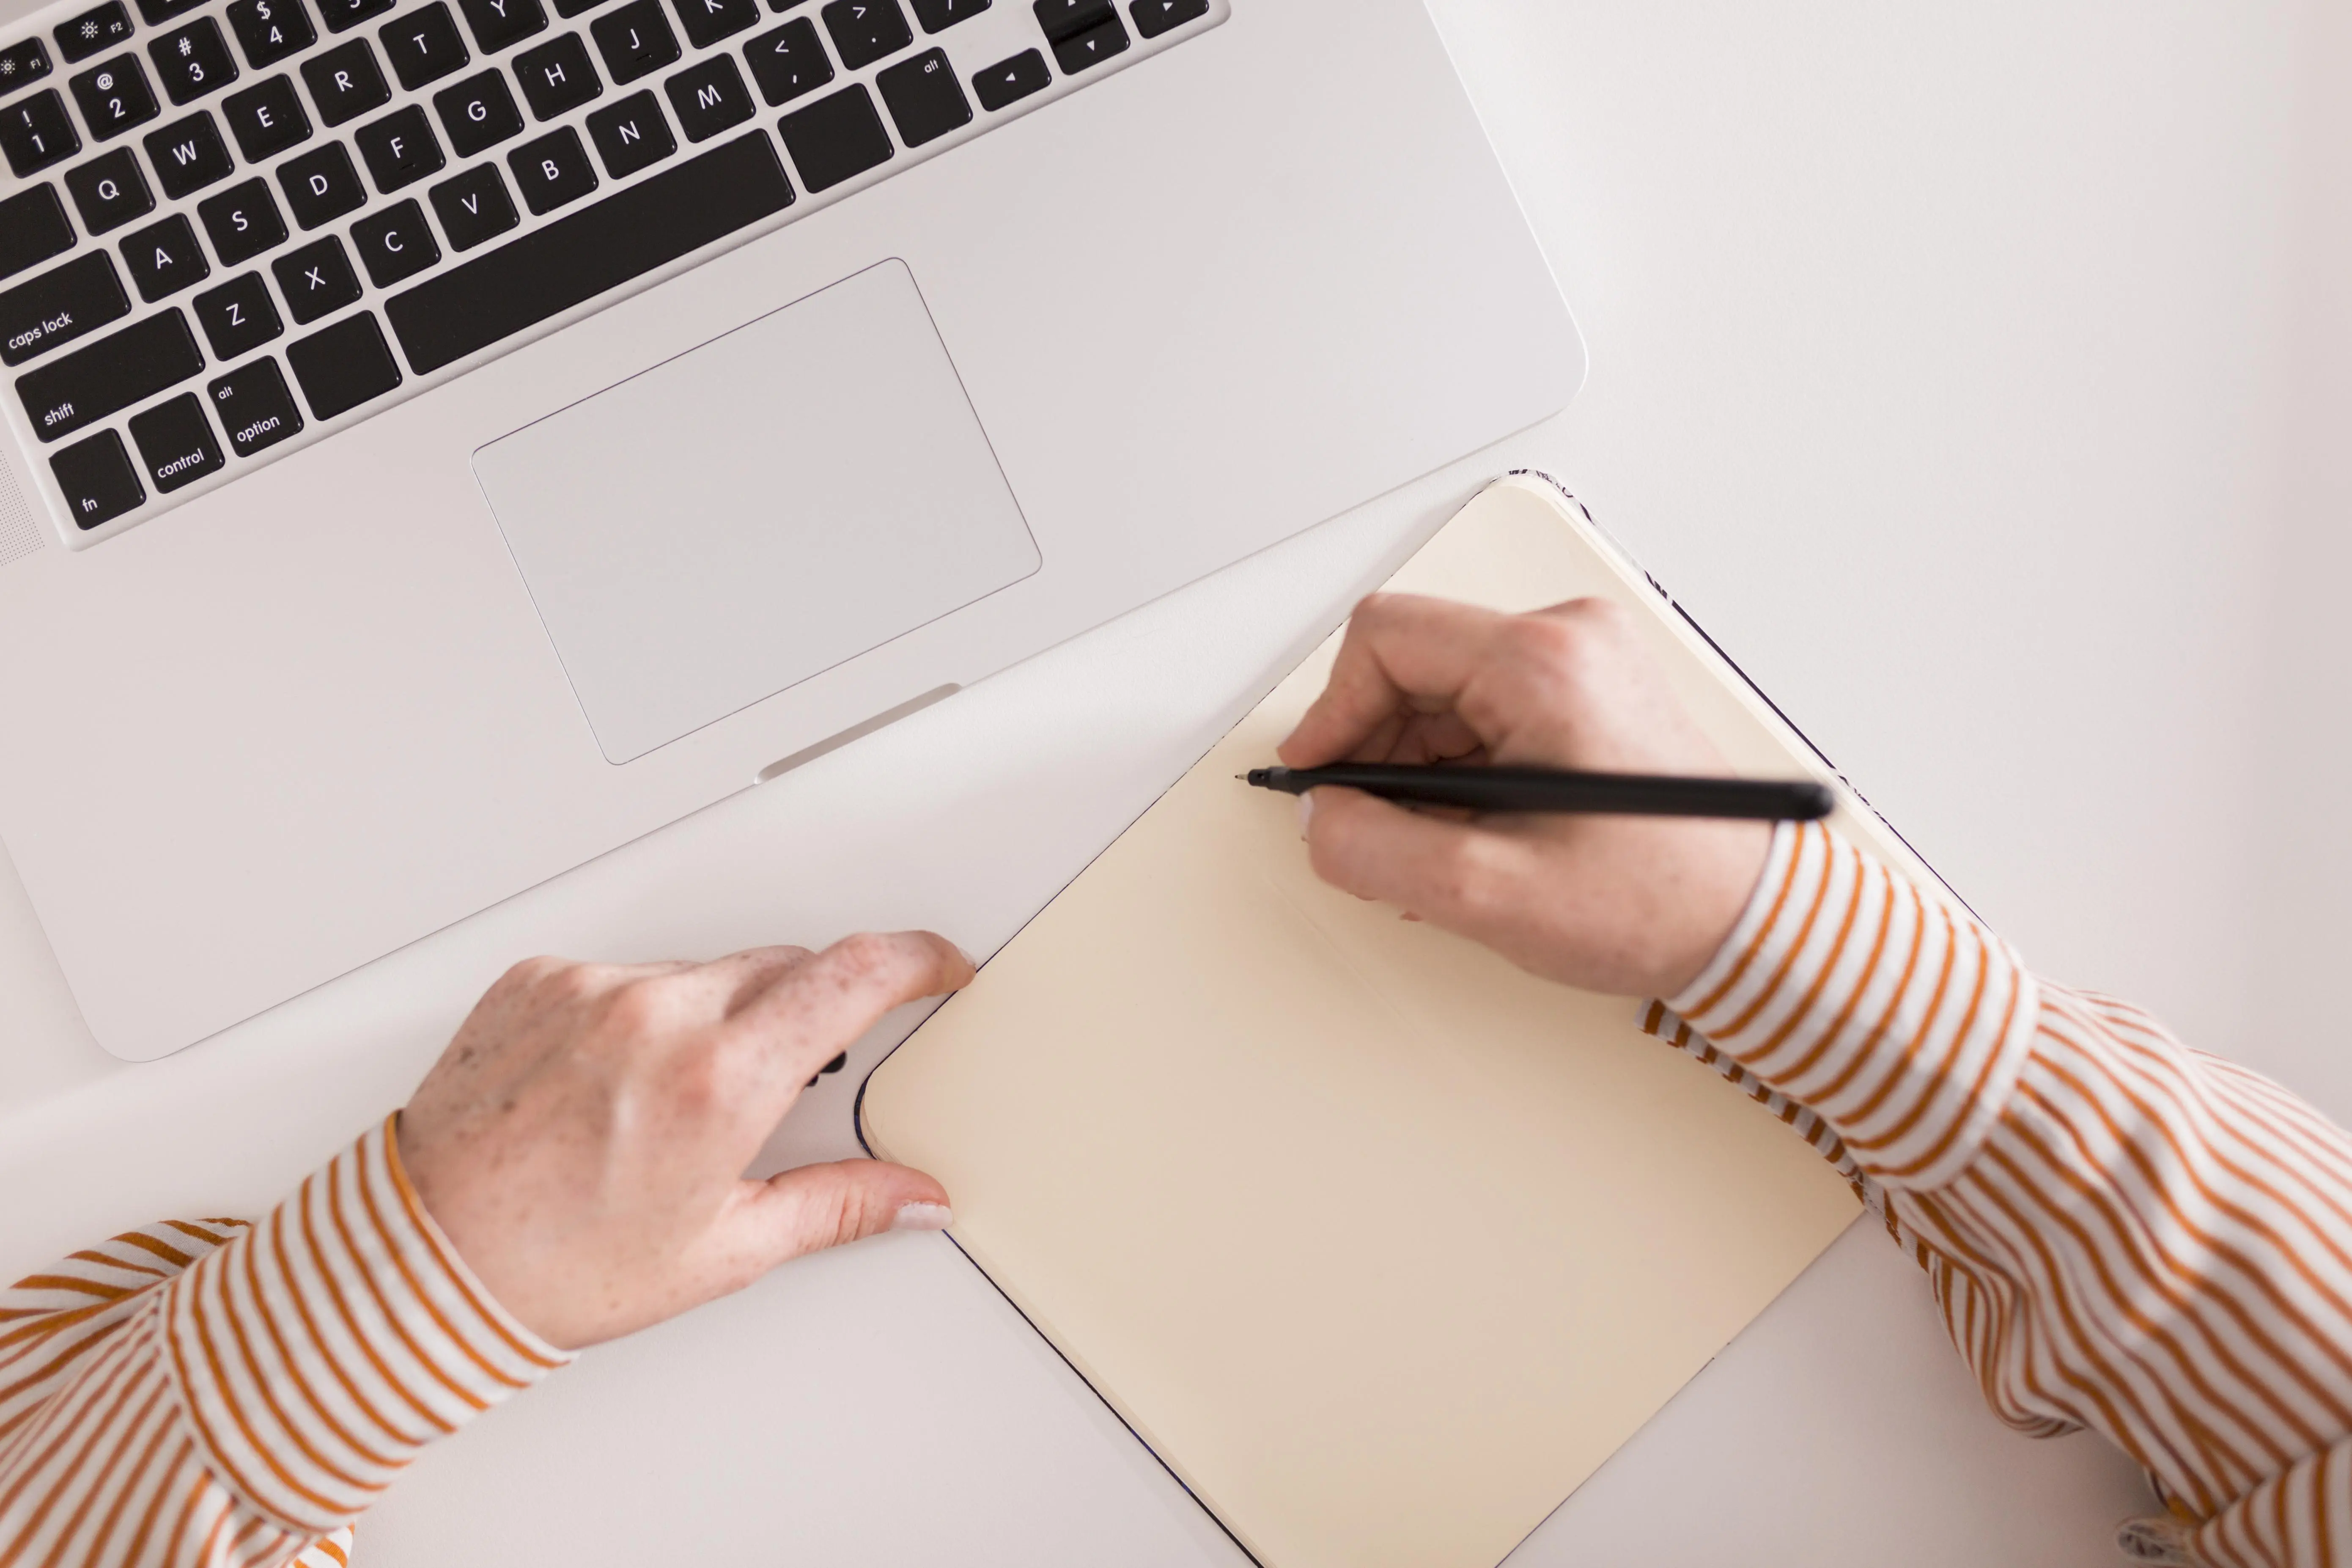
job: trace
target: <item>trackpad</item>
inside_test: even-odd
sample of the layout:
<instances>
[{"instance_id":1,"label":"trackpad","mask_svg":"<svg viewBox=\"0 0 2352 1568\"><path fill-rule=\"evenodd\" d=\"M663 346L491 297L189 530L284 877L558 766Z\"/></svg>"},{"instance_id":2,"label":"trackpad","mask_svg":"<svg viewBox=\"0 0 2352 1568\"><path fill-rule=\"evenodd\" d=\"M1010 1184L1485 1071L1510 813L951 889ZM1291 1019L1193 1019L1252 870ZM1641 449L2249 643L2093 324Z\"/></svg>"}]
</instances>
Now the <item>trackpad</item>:
<instances>
[{"instance_id":1,"label":"trackpad","mask_svg":"<svg viewBox=\"0 0 2352 1568\"><path fill-rule=\"evenodd\" d=\"M606 759L622 763L1015 583L1038 569L1040 555L907 266L895 259L869 268L478 449L474 467Z\"/></svg>"}]
</instances>

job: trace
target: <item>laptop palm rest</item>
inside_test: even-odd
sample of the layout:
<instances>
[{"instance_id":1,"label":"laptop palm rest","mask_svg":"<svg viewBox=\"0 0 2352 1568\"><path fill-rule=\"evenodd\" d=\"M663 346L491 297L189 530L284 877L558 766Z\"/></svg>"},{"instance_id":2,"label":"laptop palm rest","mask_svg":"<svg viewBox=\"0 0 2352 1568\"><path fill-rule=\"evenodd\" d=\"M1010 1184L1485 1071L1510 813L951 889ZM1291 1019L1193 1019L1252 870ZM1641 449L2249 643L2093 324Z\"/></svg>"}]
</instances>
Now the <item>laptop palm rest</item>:
<instances>
[{"instance_id":1,"label":"laptop palm rest","mask_svg":"<svg viewBox=\"0 0 2352 1568\"><path fill-rule=\"evenodd\" d=\"M908 268L895 258L873 267L488 444L474 453L474 469L606 760L623 763L1031 575L1042 558Z\"/></svg>"}]
</instances>

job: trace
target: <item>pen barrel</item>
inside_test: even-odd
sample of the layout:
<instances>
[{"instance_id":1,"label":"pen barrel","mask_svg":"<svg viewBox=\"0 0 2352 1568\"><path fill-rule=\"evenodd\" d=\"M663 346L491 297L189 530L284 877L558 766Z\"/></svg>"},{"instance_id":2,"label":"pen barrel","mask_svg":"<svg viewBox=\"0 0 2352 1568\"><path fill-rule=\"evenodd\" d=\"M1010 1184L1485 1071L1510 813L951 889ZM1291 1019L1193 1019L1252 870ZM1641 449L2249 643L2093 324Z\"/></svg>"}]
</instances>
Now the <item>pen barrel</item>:
<instances>
[{"instance_id":1,"label":"pen barrel","mask_svg":"<svg viewBox=\"0 0 2352 1568\"><path fill-rule=\"evenodd\" d=\"M1328 785L1356 788L1400 803L1449 806L1489 813L1569 813L1682 816L1759 820L1818 820L1835 807L1830 790L1816 782L1570 773L1512 767L1415 767L1384 764L1341 764L1292 772L1276 786L1297 790Z\"/></svg>"}]
</instances>

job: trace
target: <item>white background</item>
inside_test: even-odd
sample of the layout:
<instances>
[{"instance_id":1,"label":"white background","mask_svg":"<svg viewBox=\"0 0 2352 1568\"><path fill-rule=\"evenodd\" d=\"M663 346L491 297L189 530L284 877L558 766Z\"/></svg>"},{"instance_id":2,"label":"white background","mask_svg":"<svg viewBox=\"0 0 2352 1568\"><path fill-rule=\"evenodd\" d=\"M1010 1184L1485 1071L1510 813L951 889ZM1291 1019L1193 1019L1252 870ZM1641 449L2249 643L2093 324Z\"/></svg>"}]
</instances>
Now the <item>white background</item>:
<instances>
[{"instance_id":1,"label":"white background","mask_svg":"<svg viewBox=\"0 0 2352 1568\"><path fill-rule=\"evenodd\" d=\"M1187 763L1397 544L1402 519L1504 466L1533 462L1561 475L1953 883L2046 974L2148 1004L2194 1043L2244 1058L2352 1120L2352 1072L2332 994L2352 915L2341 792L2349 669L2337 600L2352 501L2344 459L2352 409L2352 22L2326 2L1751 5L1723 0L1432 0L1439 20L1590 341L1592 378L1570 412L1374 512L1326 528L163 1064L123 1068L89 1042L11 874L0 883L0 1273L20 1272L98 1233L173 1213L250 1213L406 1091L481 984L525 951L647 957L914 922L992 948ZM572 1539L553 1514L635 1486L637 1512L693 1503L694 1542L806 1561L1077 1563L1220 1560L1188 1506L927 1237L812 1268L589 1363L431 1458L362 1542L361 1561L645 1561L616 1525ZM1979 1407L1906 1264L1859 1226L1522 1551L1536 1562L2105 1563L2112 1522L2145 1502L2127 1467L2089 1437L2040 1445L2010 1436ZM773 1367L777 1397L762 1421L594 1454L564 1446L581 1423L656 1426L656 1395L749 1313L836 1336L831 1354ZM841 1146L847 1090L830 1079L778 1142L780 1156ZM718 1447L761 1437L795 1460L761 1487L719 1484ZM872 1351L905 1374L886 1394L840 1334L878 1322Z\"/></svg>"}]
</instances>

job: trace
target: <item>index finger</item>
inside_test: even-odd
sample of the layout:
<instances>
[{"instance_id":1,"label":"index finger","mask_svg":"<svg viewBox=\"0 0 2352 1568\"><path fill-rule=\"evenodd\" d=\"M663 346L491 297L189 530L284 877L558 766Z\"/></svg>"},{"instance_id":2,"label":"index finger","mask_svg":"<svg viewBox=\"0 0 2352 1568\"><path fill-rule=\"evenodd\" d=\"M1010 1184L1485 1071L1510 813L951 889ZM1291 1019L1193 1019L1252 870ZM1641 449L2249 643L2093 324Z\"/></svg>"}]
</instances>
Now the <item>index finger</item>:
<instances>
[{"instance_id":1,"label":"index finger","mask_svg":"<svg viewBox=\"0 0 2352 1568\"><path fill-rule=\"evenodd\" d=\"M1449 711L1487 653L1496 627L1507 618L1497 612L1439 599L1406 595L1374 595L1356 606L1327 686L1276 752L1285 764L1296 768L1318 767L1349 756L1385 723L1407 709L1424 713Z\"/></svg>"},{"instance_id":2,"label":"index finger","mask_svg":"<svg viewBox=\"0 0 2352 1568\"><path fill-rule=\"evenodd\" d=\"M754 1045L767 1059L764 1080L796 1091L814 1071L898 1005L961 988L973 977L972 966L953 944L929 931L853 935L780 972L763 989L738 1002L729 1025L730 1033Z\"/></svg>"}]
</instances>

